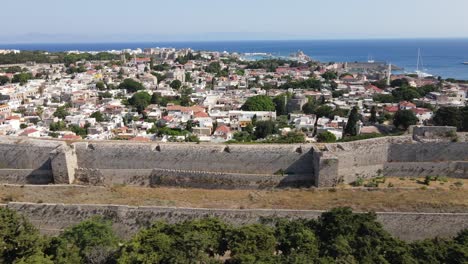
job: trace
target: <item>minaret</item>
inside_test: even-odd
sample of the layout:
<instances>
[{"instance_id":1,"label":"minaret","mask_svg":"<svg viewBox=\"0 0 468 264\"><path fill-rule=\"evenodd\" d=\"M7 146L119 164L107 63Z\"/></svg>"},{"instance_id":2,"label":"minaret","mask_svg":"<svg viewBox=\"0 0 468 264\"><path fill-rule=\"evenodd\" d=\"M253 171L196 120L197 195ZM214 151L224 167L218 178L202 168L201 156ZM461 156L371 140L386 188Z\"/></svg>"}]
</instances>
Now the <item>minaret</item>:
<instances>
[{"instance_id":1,"label":"minaret","mask_svg":"<svg viewBox=\"0 0 468 264\"><path fill-rule=\"evenodd\" d=\"M124 66L125 64L126 66L126 56L124 52L121 54L121 60Z\"/></svg>"},{"instance_id":2,"label":"minaret","mask_svg":"<svg viewBox=\"0 0 468 264\"><path fill-rule=\"evenodd\" d=\"M286 94L285 96L284 94L284 102L285 100L284 106L286 110L287 108L287 102L288 104L287 99L288 99Z\"/></svg>"},{"instance_id":3,"label":"minaret","mask_svg":"<svg viewBox=\"0 0 468 264\"><path fill-rule=\"evenodd\" d=\"M391 78L392 64L390 63L388 68L387 75L387 86L390 86L391 82Z\"/></svg>"}]
</instances>

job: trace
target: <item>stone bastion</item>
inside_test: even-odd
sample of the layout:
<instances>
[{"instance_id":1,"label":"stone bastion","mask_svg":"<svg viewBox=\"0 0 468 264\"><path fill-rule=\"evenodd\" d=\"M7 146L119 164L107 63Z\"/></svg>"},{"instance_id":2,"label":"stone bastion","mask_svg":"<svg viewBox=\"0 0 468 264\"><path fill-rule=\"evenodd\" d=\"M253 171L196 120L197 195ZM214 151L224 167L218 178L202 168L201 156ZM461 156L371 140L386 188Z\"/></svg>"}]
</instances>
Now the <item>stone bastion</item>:
<instances>
[{"instance_id":1,"label":"stone bastion","mask_svg":"<svg viewBox=\"0 0 468 264\"><path fill-rule=\"evenodd\" d=\"M465 134L455 140L450 132L450 141L443 137L433 138L432 128L444 132L443 128L422 127L413 129L413 136L386 137L347 143L325 144L293 144L283 145L255 144L241 145L174 143L133 143L117 141L79 141L73 142L15 137L0 137L0 183L17 184L76 184L109 186L120 184L139 186L169 186L234 189L239 188L304 187L332 187L339 183L350 183L359 178L372 178L380 175L402 177L441 176L461 178L468 178L468 144ZM424 135L431 135L431 140L425 142Z\"/></svg>"}]
</instances>

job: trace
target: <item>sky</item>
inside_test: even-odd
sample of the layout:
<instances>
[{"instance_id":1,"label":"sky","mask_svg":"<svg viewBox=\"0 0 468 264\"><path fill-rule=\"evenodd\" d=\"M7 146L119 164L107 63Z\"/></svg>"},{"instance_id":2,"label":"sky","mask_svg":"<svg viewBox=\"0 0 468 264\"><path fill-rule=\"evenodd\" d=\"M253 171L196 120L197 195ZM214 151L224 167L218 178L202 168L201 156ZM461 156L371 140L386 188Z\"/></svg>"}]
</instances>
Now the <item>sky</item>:
<instances>
[{"instance_id":1,"label":"sky","mask_svg":"<svg viewBox=\"0 0 468 264\"><path fill-rule=\"evenodd\" d=\"M468 38L468 0L299 0L131 0L81 0L77 1L59 0L5 0L1 2L2 13L0 20L0 43L49 42L97 42L186 41L259 40L359 39L388 38Z\"/></svg>"}]
</instances>

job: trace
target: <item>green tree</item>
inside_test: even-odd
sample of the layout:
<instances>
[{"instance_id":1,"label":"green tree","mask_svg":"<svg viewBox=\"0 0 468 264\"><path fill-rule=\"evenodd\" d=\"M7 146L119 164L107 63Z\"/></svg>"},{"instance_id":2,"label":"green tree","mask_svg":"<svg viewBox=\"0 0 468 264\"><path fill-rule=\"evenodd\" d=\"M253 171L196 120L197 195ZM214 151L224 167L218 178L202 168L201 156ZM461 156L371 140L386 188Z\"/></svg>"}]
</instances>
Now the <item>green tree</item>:
<instances>
[{"instance_id":1,"label":"green tree","mask_svg":"<svg viewBox=\"0 0 468 264\"><path fill-rule=\"evenodd\" d=\"M179 90L181 88L182 84L183 83L179 80L174 80L170 83L170 87L174 89Z\"/></svg>"},{"instance_id":2,"label":"green tree","mask_svg":"<svg viewBox=\"0 0 468 264\"><path fill-rule=\"evenodd\" d=\"M18 73L20 74L16 74L13 76L12 83L20 83L20 85L23 85L27 83L28 81L29 80L33 78L31 73Z\"/></svg>"},{"instance_id":3,"label":"green tree","mask_svg":"<svg viewBox=\"0 0 468 264\"><path fill-rule=\"evenodd\" d=\"M88 132L87 131L88 126L89 128L89 124L87 124L83 127L81 127L77 125L71 125L69 126L70 130L76 134L77 135L83 137L83 138L87 136Z\"/></svg>"},{"instance_id":4,"label":"green tree","mask_svg":"<svg viewBox=\"0 0 468 264\"><path fill-rule=\"evenodd\" d=\"M66 106L62 106L57 108L53 115L56 117L63 119L65 119L66 116L70 115L70 114L67 110Z\"/></svg>"},{"instance_id":5,"label":"green tree","mask_svg":"<svg viewBox=\"0 0 468 264\"><path fill-rule=\"evenodd\" d=\"M221 70L221 66L219 62L212 62L206 67L205 71L209 73L213 73L216 74L220 72Z\"/></svg>"},{"instance_id":6,"label":"green tree","mask_svg":"<svg viewBox=\"0 0 468 264\"><path fill-rule=\"evenodd\" d=\"M261 262L272 257L277 243L272 229L264 225L255 224L245 226L235 229L228 233L228 247L231 252L231 255L233 263L256 263Z\"/></svg>"},{"instance_id":7,"label":"green tree","mask_svg":"<svg viewBox=\"0 0 468 264\"><path fill-rule=\"evenodd\" d=\"M348 116L348 121L345 127L344 131L345 135L354 136L356 136L358 133L357 123L360 119L358 112L358 108L356 107L354 107L351 111L349 117Z\"/></svg>"},{"instance_id":8,"label":"green tree","mask_svg":"<svg viewBox=\"0 0 468 264\"><path fill-rule=\"evenodd\" d=\"M255 131L254 134L257 139L264 138L265 138L270 135L275 134L278 132L278 129L275 122L271 121L257 121L255 125L256 125Z\"/></svg>"},{"instance_id":9,"label":"green tree","mask_svg":"<svg viewBox=\"0 0 468 264\"><path fill-rule=\"evenodd\" d=\"M251 142L252 140L252 135L246 131L242 131L234 133L233 138L235 141L240 142Z\"/></svg>"},{"instance_id":10,"label":"green tree","mask_svg":"<svg viewBox=\"0 0 468 264\"><path fill-rule=\"evenodd\" d=\"M101 81L100 81L96 83L96 88L99 90L105 90L106 88L105 83Z\"/></svg>"},{"instance_id":11,"label":"green tree","mask_svg":"<svg viewBox=\"0 0 468 264\"><path fill-rule=\"evenodd\" d=\"M180 104L182 106L190 106L192 102L190 96L192 94L193 90L190 88L184 88L181 93Z\"/></svg>"},{"instance_id":12,"label":"green tree","mask_svg":"<svg viewBox=\"0 0 468 264\"><path fill-rule=\"evenodd\" d=\"M460 110L461 121L460 122L460 130L466 132L468 132L468 106L466 106Z\"/></svg>"},{"instance_id":13,"label":"green tree","mask_svg":"<svg viewBox=\"0 0 468 264\"><path fill-rule=\"evenodd\" d=\"M124 246L120 251L120 256L117 262L122 264L133 263L162 263L163 260L166 259L172 248L175 242L173 238L175 237L164 233L164 229L167 228L167 224L160 222L155 222L150 228L142 230L128 242Z\"/></svg>"},{"instance_id":14,"label":"green tree","mask_svg":"<svg viewBox=\"0 0 468 264\"><path fill-rule=\"evenodd\" d=\"M408 110L400 110L394 114L393 124L398 128L402 128L405 130L407 130L409 126L414 125L416 125L419 120L418 119L412 111Z\"/></svg>"},{"instance_id":15,"label":"green tree","mask_svg":"<svg viewBox=\"0 0 468 264\"><path fill-rule=\"evenodd\" d=\"M416 98L420 98L421 96L419 92L414 88L408 87L403 87L401 88L393 89L392 94L396 101L411 101Z\"/></svg>"},{"instance_id":16,"label":"green tree","mask_svg":"<svg viewBox=\"0 0 468 264\"><path fill-rule=\"evenodd\" d=\"M310 78L306 80L294 81L289 81L278 88L283 89L290 89L288 88L301 89L319 90L322 88L322 84L320 81L313 78Z\"/></svg>"},{"instance_id":17,"label":"green tree","mask_svg":"<svg viewBox=\"0 0 468 264\"><path fill-rule=\"evenodd\" d=\"M290 97L290 95L286 93L287 94L281 94L277 96L273 99L273 101L275 105L276 112L278 116L284 115L288 115L287 106L287 101Z\"/></svg>"},{"instance_id":18,"label":"green tree","mask_svg":"<svg viewBox=\"0 0 468 264\"><path fill-rule=\"evenodd\" d=\"M65 122L63 121L60 121L56 122L52 122L49 126L49 130L52 131L60 131L65 130L66 126Z\"/></svg>"},{"instance_id":19,"label":"green tree","mask_svg":"<svg viewBox=\"0 0 468 264\"><path fill-rule=\"evenodd\" d=\"M333 108L331 106L325 105L321 105L320 107L316 108L315 113L319 118L322 117L326 117L333 118L332 114L333 112Z\"/></svg>"},{"instance_id":20,"label":"green tree","mask_svg":"<svg viewBox=\"0 0 468 264\"><path fill-rule=\"evenodd\" d=\"M411 244L410 251L412 255L417 259L419 263L446 263L448 247L452 247L448 241L441 239L428 239L421 241L417 241Z\"/></svg>"},{"instance_id":21,"label":"green tree","mask_svg":"<svg viewBox=\"0 0 468 264\"><path fill-rule=\"evenodd\" d=\"M373 100L376 102L387 103L397 103L400 101L391 94L377 94L373 96Z\"/></svg>"},{"instance_id":22,"label":"green tree","mask_svg":"<svg viewBox=\"0 0 468 264\"><path fill-rule=\"evenodd\" d=\"M434 124L440 126L453 126L459 128L461 127L461 117L459 108L455 107L441 107L436 111L434 116L433 119Z\"/></svg>"},{"instance_id":23,"label":"green tree","mask_svg":"<svg viewBox=\"0 0 468 264\"><path fill-rule=\"evenodd\" d=\"M317 138L318 142L329 143L333 143L337 141L336 136L332 133L328 131L321 133L317 135Z\"/></svg>"},{"instance_id":24,"label":"green tree","mask_svg":"<svg viewBox=\"0 0 468 264\"><path fill-rule=\"evenodd\" d=\"M10 81L10 80L7 76L3 75L0 75L0 85L4 85Z\"/></svg>"},{"instance_id":25,"label":"green tree","mask_svg":"<svg viewBox=\"0 0 468 264\"><path fill-rule=\"evenodd\" d=\"M119 85L119 89L126 89L128 93L134 93L140 90L144 90L144 86L139 82L136 81L132 79L126 79Z\"/></svg>"},{"instance_id":26,"label":"green tree","mask_svg":"<svg viewBox=\"0 0 468 264\"><path fill-rule=\"evenodd\" d=\"M330 84L330 86L332 90L333 91L334 91L338 88L338 84L334 81L333 80Z\"/></svg>"},{"instance_id":27,"label":"green tree","mask_svg":"<svg viewBox=\"0 0 468 264\"><path fill-rule=\"evenodd\" d=\"M64 231L59 237L59 239L71 244L75 245L78 249L79 254L83 262L92 263L104 263L117 249L119 240L113 232L111 222L107 221L100 217L94 217L94 218L84 221Z\"/></svg>"},{"instance_id":28,"label":"green tree","mask_svg":"<svg viewBox=\"0 0 468 264\"><path fill-rule=\"evenodd\" d=\"M409 84L408 80L406 79L396 79L392 81L391 82L391 87L399 87L408 86Z\"/></svg>"},{"instance_id":29,"label":"green tree","mask_svg":"<svg viewBox=\"0 0 468 264\"><path fill-rule=\"evenodd\" d=\"M138 113L142 114L143 112L150 103L152 97L146 92L140 92L136 93L128 100L129 104L135 107L138 112Z\"/></svg>"},{"instance_id":30,"label":"green tree","mask_svg":"<svg viewBox=\"0 0 468 264\"><path fill-rule=\"evenodd\" d=\"M26 219L15 212L5 208L0 207L0 263L12 263L16 260L31 257L41 252L42 248L42 240L37 229L32 226Z\"/></svg>"},{"instance_id":31,"label":"green tree","mask_svg":"<svg viewBox=\"0 0 468 264\"><path fill-rule=\"evenodd\" d=\"M371 115L369 121L369 122L374 123L378 122L377 121L377 117L376 108L375 106L372 106L371 111Z\"/></svg>"},{"instance_id":32,"label":"green tree","mask_svg":"<svg viewBox=\"0 0 468 264\"><path fill-rule=\"evenodd\" d=\"M102 122L104 121L104 117L102 113L99 111L97 111L93 113L89 116L92 118L95 118L97 122Z\"/></svg>"},{"instance_id":33,"label":"green tree","mask_svg":"<svg viewBox=\"0 0 468 264\"><path fill-rule=\"evenodd\" d=\"M275 105L272 100L269 96L262 95L259 95L248 98L247 100L244 104L241 109L245 111L275 111Z\"/></svg>"},{"instance_id":34,"label":"green tree","mask_svg":"<svg viewBox=\"0 0 468 264\"><path fill-rule=\"evenodd\" d=\"M287 256L292 255L302 255L307 257L309 261L315 260L319 255L319 241L315 234L315 230L310 227L311 223L309 221L301 220L287 221L289 220L279 220L275 226L275 236L278 243L277 250L278 251L282 252L282 254ZM315 221L312 221L312 224L315 225Z\"/></svg>"},{"instance_id":35,"label":"green tree","mask_svg":"<svg viewBox=\"0 0 468 264\"><path fill-rule=\"evenodd\" d=\"M306 114L315 114L317 106L317 104L314 98L310 97L308 98L308 102L303 106L302 111Z\"/></svg>"},{"instance_id":36,"label":"green tree","mask_svg":"<svg viewBox=\"0 0 468 264\"><path fill-rule=\"evenodd\" d=\"M53 237L48 241L47 245L44 250L44 253L51 258L52 262L56 264L81 263L83 261L80 255L80 251L78 247L71 242L66 240L59 237ZM37 263L42 263L41 261Z\"/></svg>"},{"instance_id":37,"label":"green tree","mask_svg":"<svg viewBox=\"0 0 468 264\"><path fill-rule=\"evenodd\" d=\"M321 75L325 80L329 81L337 79L337 73L333 71L328 71Z\"/></svg>"},{"instance_id":38,"label":"green tree","mask_svg":"<svg viewBox=\"0 0 468 264\"><path fill-rule=\"evenodd\" d=\"M33 255L27 256L28 257L23 257L15 261L14 264L54 264L50 257L46 256L43 253L39 252L38 252Z\"/></svg>"},{"instance_id":39,"label":"green tree","mask_svg":"<svg viewBox=\"0 0 468 264\"><path fill-rule=\"evenodd\" d=\"M337 262L345 260L356 263L414 263L414 261L408 253L408 249L399 241L393 238L383 229L381 224L377 222L375 213L359 214L354 214L350 208L337 208L322 214L317 225L317 234L320 240L321 245L320 250L320 255L334 258ZM402 258L408 260L408 262L402 262Z\"/></svg>"}]
</instances>

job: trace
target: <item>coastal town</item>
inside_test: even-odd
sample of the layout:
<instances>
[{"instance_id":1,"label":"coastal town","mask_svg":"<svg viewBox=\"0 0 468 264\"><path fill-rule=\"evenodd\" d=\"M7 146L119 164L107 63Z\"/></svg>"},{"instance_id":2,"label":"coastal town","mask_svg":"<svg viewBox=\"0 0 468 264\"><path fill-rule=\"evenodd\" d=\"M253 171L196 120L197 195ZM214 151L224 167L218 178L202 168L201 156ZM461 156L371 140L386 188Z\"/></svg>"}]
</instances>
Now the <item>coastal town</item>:
<instances>
[{"instance_id":1,"label":"coastal town","mask_svg":"<svg viewBox=\"0 0 468 264\"><path fill-rule=\"evenodd\" d=\"M404 74L397 67L378 62L318 62L299 51L289 57L273 57L266 54L247 54L167 48L144 49L97 52L68 51L61 54L0 49L0 135L77 140L123 140L136 141L241 143L250 142L283 143L330 142L403 134L411 125L451 125L463 130L468 129L466 120L468 83L451 79Z\"/></svg>"}]
</instances>

